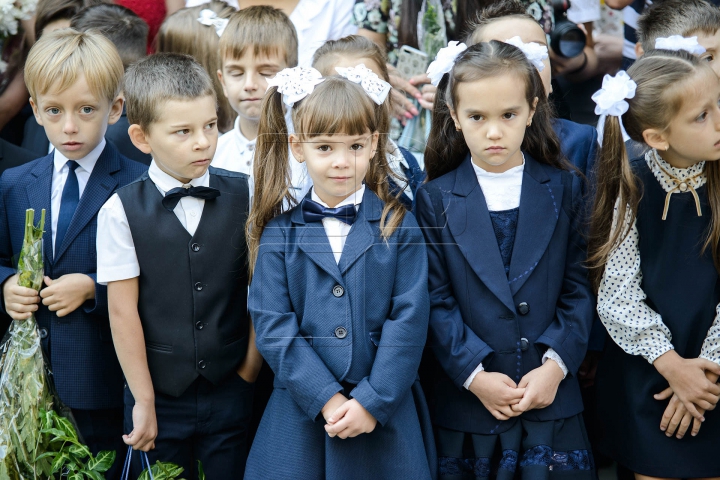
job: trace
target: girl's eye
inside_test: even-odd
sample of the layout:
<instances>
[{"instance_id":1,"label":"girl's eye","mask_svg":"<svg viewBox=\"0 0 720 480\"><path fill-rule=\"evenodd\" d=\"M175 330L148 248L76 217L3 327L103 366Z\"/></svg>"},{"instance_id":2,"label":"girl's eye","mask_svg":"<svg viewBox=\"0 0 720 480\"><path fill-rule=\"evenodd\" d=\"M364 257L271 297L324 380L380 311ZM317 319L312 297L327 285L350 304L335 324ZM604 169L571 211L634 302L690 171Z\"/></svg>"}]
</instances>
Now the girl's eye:
<instances>
[{"instance_id":1,"label":"girl's eye","mask_svg":"<svg viewBox=\"0 0 720 480\"><path fill-rule=\"evenodd\" d=\"M175 133L179 135L185 135L189 133L189 129L182 129L175 132Z\"/></svg>"},{"instance_id":2,"label":"girl's eye","mask_svg":"<svg viewBox=\"0 0 720 480\"><path fill-rule=\"evenodd\" d=\"M712 62L714 59L714 55L710 54L708 54L708 55L702 58L704 60L708 62Z\"/></svg>"},{"instance_id":3,"label":"girl's eye","mask_svg":"<svg viewBox=\"0 0 720 480\"><path fill-rule=\"evenodd\" d=\"M60 113L60 110L57 108L53 108L55 107L47 109L47 113L48 113L51 115L56 115Z\"/></svg>"},{"instance_id":4,"label":"girl's eye","mask_svg":"<svg viewBox=\"0 0 720 480\"><path fill-rule=\"evenodd\" d=\"M512 112L508 112L503 115L503 119L510 120L516 117L516 114Z\"/></svg>"},{"instance_id":5,"label":"girl's eye","mask_svg":"<svg viewBox=\"0 0 720 480\"><path fill-rule=\"evenodd\" d=\"M320 145L317 149L323 152L327 152L330 151L330 146L328 145Z\"/></svg>"},{"instance_id":6,"label":"girl's eye","mask_svg":"<svg viewBox=\"0 0 720 480\"><path fill-rule=\"evenodd\" d=\"M83 114L89 114L93 112L94 110L94 108L90 107L82 107L82 109L81 110Z\"/></svg>"},{"instance_id":7,"label":"girl's eye","mask_svg":"<svg viewBox=\"0 0 720 480\"><path fill-rule=\"evenodd\" d=\"M696 122L700 123L705 121L705 120L707 117L707 112L703 112L703 113L699 115L696 119Z\"/></svg>"},{"instance_id":8,"label":"girl's eye","mask_svg":"<svg viewBox=\"0 0 720 480\"><path fill-rule=\"evenodd\" d=\"M472 115L470 118L471 120L476 121L480 121L483 117L480 115Z\"/></svg>"},{"instance_id":9,"label":"girl's eye","mask_svg":"<svg viewBox=\"0 0 720 480\"><path fill-rule=\"evenodd\" d=\"M216 124L215 122L212 122L208 124L207 123L206 128L207 130L211 130L215 128Z\"/></svg>"},{"instance_id":10,"label":"girl's eye","mask_svg":"<svg viewBox=\"0 0 720 480\"><path fill-rule=\"evenodd\" d=\"M356 144L358 143L351 145L350 149L354 151L358 151L363 148L363 145L361 144Z\"/></svg>"}]
</instances>

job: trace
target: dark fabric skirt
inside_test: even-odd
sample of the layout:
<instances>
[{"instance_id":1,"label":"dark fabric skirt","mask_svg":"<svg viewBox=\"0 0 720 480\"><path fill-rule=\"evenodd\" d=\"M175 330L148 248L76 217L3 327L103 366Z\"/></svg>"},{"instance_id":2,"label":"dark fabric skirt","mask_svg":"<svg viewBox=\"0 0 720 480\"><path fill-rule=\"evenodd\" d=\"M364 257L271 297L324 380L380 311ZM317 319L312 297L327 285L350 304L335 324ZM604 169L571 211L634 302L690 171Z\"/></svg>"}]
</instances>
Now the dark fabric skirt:
<instances>
[{"instance_id":1,"label":"dark fabric skirt","mask_svg":"<svg viewBox=\"0 0 720 480\"><path fill-rule=\"evenodd\" d=\"M488 479L509 480L547 480L552 479L595 480L597 477L589 441L581 415L577 415L566 419L543 422L536 422L520 419L509 430L497 435L482 435L437 428L437 446L439 461L439 478L443 480L484 480Z\"/></svg>"}]
</instances>

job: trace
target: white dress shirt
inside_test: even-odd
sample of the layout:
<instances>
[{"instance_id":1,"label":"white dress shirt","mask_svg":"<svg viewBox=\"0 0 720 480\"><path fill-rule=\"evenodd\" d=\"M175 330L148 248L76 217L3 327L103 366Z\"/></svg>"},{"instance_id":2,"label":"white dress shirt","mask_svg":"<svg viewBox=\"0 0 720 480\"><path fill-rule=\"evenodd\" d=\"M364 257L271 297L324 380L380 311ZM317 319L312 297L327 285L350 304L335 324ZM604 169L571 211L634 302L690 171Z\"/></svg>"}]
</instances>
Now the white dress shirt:
<instances>
[{"instance_id":1,"label":"white dress shirt","mask_svg":"<svg viewBox=\"0 0 720 480\"><path fill-rule=\"evenodd\" d=\"M520 203L523 176L525 161L523 155L523 163L504 172L500 173L489 172L471 162L487 204L489 211L503 211L518 208ZM563 379L567 375L568 369L559 355L550 347L541 358L543 364L549 359L554 360L560 367L563 372ZM481 362L462 385L468 390L477 374L485 370Z\"/></svg>"},{"instance_id":2,"label":"white dress shirt","mask_svg":"<svg viewBox=\"0 0 720 480\"><path fill-rule=\"evenodd\" d=\"M326 217L321 220L330 244L335 261L339 264L341 256L346 240L351 228L350 225L336 218L330 217ZM362 201L365 189L364 183L359 190L349 196L333 208L338 208L347 205L355 205L357 211ZM327 204L318 197L313 188L311 194L311 199L318 203L324 207L329 208Z\"/></svg>"},{"instance_id":3,"label":"white dress shirt","mask_svg":"<svg viewBox=\"0 0 720 480\"><path fill-rule=\"evenodd\" d=\"M649 307L645 301L647 297L641 286L643 278L639 246L639 234L636 222L630 225L631 212L627 211L625 227L629 227L629 234L608 257L599 290L597 308L600 318L612 339L628 354L642 356L651 364L661 355L674 348L672 344L672 335L659 314ZM646 153L645 158L655 178L666 192L676 191L676 184L663 170L667 171L680 180L687 180L696 189L706 184L706 176L703 172L704 161L685 169L674 168L663 160L654 149ZM720 306L718 304L714 321L706 336L701 349L700 357L720 364ZM617 228L618 210L616 205L613 229Z\"/></svg>"},{"instance_id":4,"label":"white dress shirt","mask_svg":"<svg viewBox=\"0 0 720 480\"><path fill-rule=\"evenodd\" d=\"M137 277L140 273L140 267L137 258L130 228L122 203L118 195L114 194L103 206L98 215L97 246L97 281L102 284ZM205 200L189 196L181 198L173 212L190 235L194 235L200 222L204 206ZM170 190L185 185L173 177L161 170L153 159L148 171L149 177L163 196ZM206 170L204 175L196 179L191 180L190 185L209 187L209 174Z\"/></svg>"},{"instance_id":5,"label":"white dress shirt","mask_svg":"<svg viewBox=\"0 0 720 480\"><path fill-rule=\"evenodd\" d=\"M64 156L59 150L54 149L54 165L51 190L51 223L53 250L56 250L55 242L61 203L62 194L69 172L69 167L66 165L69 159ZM78 165L75 172L78 181L79 193L79 198L81 198L91 174L102 152L106 145L106 141L103 137L101 141L90 153L84 157L76 161Z\"/></svg>"},{"instance_id":6,"label":"white dress shirt","mask_svg":"<svg viewBox=\"0 0 720 480\"><path fill-rule=\"evenodd\" d=\"M299 67L311 67L314 52L328 40L335 40L358 32L358 28L352 22L353 16L354 0L300 0L289 17L296 29L298 40Z\"/></svg>"}]
</instances>

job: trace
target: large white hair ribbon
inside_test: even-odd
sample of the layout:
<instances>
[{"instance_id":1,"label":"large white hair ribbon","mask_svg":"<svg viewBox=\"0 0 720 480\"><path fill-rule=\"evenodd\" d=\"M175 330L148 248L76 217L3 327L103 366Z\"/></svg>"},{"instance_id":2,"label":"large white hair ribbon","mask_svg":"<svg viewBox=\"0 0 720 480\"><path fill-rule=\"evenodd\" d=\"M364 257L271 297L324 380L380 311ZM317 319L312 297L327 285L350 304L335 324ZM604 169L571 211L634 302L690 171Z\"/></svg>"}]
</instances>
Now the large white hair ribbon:
<instances>
[{"instance_id":1,"label":"large white hair ribbon","mask_svg":"<svg viewBox=\"0 0 720 480\"><path fill-rule=\"evenodd\" d=\"M220 37L224 31L229 21L228 19L221 18L213 11L209 9L203 9L200 13L197 21L204 25L214 27L217 35Z\"/></svg>"},{"instance_id":2,"label":"large white hair ribbon","mask_svg":"<svg viewBox=\"0 0 720 480\"><path fill-rule=\"evenodd\" d=\"M705 53L706 49L700 45L697 40L697 36L689 37L684 37L680 35L673 35L669 37L660 37L655 40L655 49L660 49L676 51L683 50L695 55L699 55Z\"/></svg>"},{"instance_id":3,"label":"large white hair ribbon","mask_svg":"<svg viewBox=\"0 0 720 480\"><path fill-rule=\"evenodd\" d=\"M511 38L504 41L504 42L512 45L520 49L531 63L536 67L539 72L543 71L545 67L543 60L548 59L549 55L547 46L534 42L524 43L518 35Z\"/></svg>"},{"instance_id":4,"label":"large white hair ribbon","mask_svg":"<svg viewBox=\"0 0 720 480\"><path fill-rule=\"evenodd\" d=\"M431 81L432 85L437 86L440 82L444 74L449 73L452 69L458 56L468 48L464 43L459 43L456 41L450 41L447 47L440 49L434 61L429 66L427 70L427 74Z\"/></svg>"},{"instance_id":5,"label":"large white hair ribbon","mask_svg":"<svg viewBox=\"0 0 720 480\"><path fill-rule=\"evenodd\" d=\"M361 63L354 67L342 68L344 67L334 67L339 75L355 83L360 84L367 94L376 104L381 105L385 100L391 88L391 85L378 77L378 75Z\"/></svg>"},{"instance_id":6,"label":"large white hair ribbon","mask_svg":"<svg viewBox=\"0 0 720 480\"><path fill-rule=\"evenodd\" d=\"M604 129L605 116L609 115L618 117L622 131L624 141L630 140L623 126L621 116L628 111L629 105L626 99L630 99L635 96L637 85L625 71L620 71L613 77L606 74L604 77L601 89L592 95L592 100L596 103L595 114L601 116L598 125L599 142L601 142Z\"/></svg>"},{"instance_id":7,"label":"large white hair ribbon","mask_svg":"<svg viewBox=\"0 0 720 480\"><path fill-rule=\"evenodd\" d=\"M288 107L292 107L296 103L312 93L315 87L324 80L319 71L313 68L298 67L287 68L277 73L274 77L267 80L268 87L277 87L278 92L282 94L283 101Z\"/></svg>"}]
</instances>

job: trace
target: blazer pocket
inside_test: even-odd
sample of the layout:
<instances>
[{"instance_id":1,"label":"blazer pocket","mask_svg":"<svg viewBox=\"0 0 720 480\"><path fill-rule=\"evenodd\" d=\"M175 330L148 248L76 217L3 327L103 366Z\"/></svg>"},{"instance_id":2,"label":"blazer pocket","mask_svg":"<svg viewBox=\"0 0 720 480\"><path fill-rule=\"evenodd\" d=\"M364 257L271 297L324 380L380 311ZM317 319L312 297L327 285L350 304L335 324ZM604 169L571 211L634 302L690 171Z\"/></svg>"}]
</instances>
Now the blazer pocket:
<instances>
[{"instance_id":1,"label":"blazer pocket","mask_svg":"<svg viewBox=\"0 0 720 480\"><path fill-rule=\"evenodd\" d=\"M165 353L172 353L173 351L173 346L171 345L160 344L152 342L146 342L146 349Z\"/></svg>"}]
</instances>

